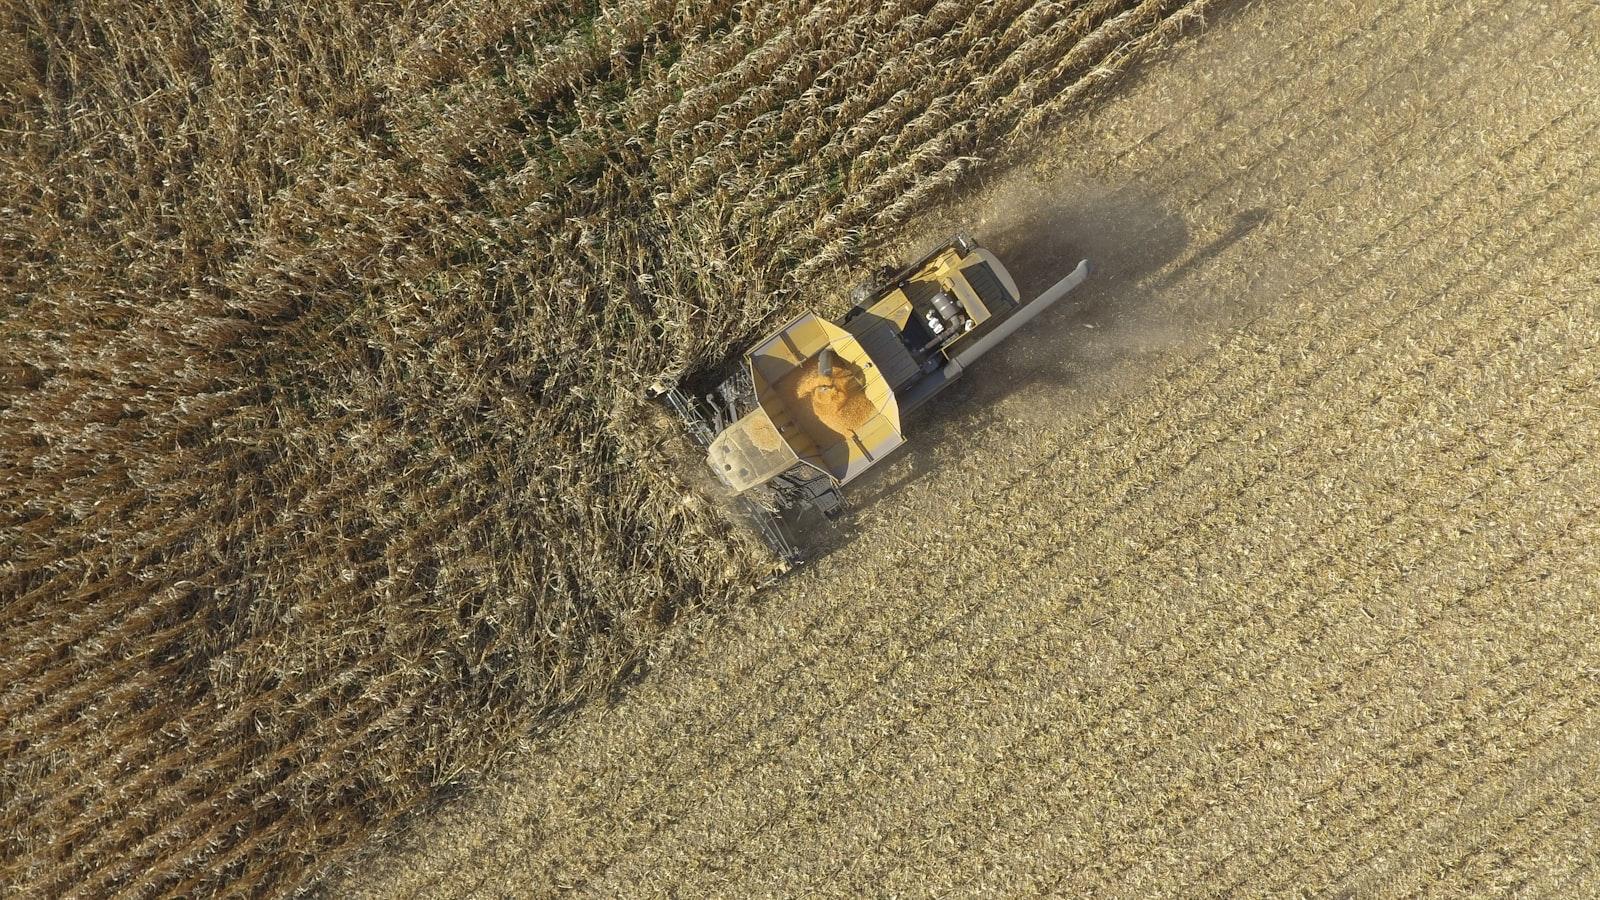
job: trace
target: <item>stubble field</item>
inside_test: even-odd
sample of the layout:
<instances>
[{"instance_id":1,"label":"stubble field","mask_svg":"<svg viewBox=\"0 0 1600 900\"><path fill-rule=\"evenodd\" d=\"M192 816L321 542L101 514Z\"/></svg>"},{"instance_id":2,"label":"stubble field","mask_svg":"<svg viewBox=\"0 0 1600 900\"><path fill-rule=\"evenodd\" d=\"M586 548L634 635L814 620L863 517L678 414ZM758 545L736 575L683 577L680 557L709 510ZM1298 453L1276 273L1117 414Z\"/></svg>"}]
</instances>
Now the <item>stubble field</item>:
<instances>
[{"instance_id":1,"label":"stubble field","mask_svg":"<svg viewBox=\"0 0 1600 900\"><path fill-rule=\"evenodd\" d=\"M1600 14L1590 3L1265 3L1234 11L1101 104L1033 143L1025 161L910 226L910 247L964 221L1017 267L1026 294L1083 254L1099 262L1097 278L984 365L910 436L916 446L868 484L825 558L675 651L615 705L591 705L482 789L417 826L399 847L352 870L336 891L372 896L704 896L1081 895L1590 896L1600 892L1600 515L1600 185L1593 136L1600 125Z\"/></svg>"}]
</instances>

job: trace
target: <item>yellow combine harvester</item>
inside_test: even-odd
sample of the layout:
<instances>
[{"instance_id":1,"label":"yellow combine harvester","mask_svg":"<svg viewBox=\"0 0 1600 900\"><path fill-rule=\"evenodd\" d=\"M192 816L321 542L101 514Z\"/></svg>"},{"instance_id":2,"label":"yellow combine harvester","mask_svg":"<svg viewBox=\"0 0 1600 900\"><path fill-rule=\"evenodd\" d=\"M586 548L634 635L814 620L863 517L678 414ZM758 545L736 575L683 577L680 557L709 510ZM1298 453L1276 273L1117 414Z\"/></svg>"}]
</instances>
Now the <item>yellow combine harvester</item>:
<instances>
[{"instance_id":1,"label":"yellow combine harvester","mask_svg":"<svg viewBox=\"0 0 1600 900\"><path fill-rule=\"evenodd\" d=\"M953 383L978 358L1086 280L1087 260L1032 302L1022 303L1013 279L997 257L959 235L907 267L855 292L855 305L837 324L808 311L752 347L738 371L702 401L676 388L656 388L688 423L715 474L743 503L766 541L790 566L803 559L790 533L800 515L809 508L832 518L842 506L841 490L904 443L901 418Z\"/></svg>"}]
</instances>

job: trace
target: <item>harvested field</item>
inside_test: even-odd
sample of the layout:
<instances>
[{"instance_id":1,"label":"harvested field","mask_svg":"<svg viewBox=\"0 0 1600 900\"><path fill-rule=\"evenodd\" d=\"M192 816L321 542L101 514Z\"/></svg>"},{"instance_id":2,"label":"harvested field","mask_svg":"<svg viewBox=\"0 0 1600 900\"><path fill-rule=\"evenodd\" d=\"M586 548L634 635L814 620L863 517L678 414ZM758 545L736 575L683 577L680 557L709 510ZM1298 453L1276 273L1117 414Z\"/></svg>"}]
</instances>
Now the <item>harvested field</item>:
<instances>
[{"instance_id":1,"label":"harvested field","mask_svg":"<svg viewBox=\"0 0 1600 900\"><path fill-rule=\"evenodd\" d=\"M675 652L613 706L590 705L491 784L417 827L399 848L356 869L334 892L377 897L581 893L598 896L1065 895L1600 895L1600 371L1600 171L1600 12L1591 2L1257 4L1233 13L1091 112L1040 138L1027 162L918 221L914 245L972 214L1029 293L1082 253L1101 263L1096 279L983 366L911 436L913 448L868 484L830 555Z\"/></svg>"},{"instance_id":2,"label":"harvested field","mask_svg":"<svg viewBox=\"0 0 1600 900\"><path fill-rule=\"evenodd\" d=\"M669 431L639 393L654 380L705 373L776 321L859 276L864 255L993 159L1031 141L1137 57L1192 29L1204 0L716 2L191 4L22 0L0 12L0 249L0 610L0 885L36 897L293 892L448 786L472 780L522 735L618 685L703 615L747 599L771 562L692 488Z\"/></svg>"}]
</instances>

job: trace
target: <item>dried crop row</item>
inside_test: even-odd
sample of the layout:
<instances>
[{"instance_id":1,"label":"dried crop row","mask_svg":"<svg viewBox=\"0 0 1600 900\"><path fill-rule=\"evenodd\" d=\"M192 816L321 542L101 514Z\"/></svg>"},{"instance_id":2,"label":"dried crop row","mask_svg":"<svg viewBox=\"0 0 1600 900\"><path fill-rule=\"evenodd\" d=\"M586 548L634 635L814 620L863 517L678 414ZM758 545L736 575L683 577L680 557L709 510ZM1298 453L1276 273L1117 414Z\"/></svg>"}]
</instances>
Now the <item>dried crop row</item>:
<instances>
[{"instance_id":1,"label":"dried crop row","mask_svg":"<svg viewBox=\"0 0 1600 900\"><path fill-rule=\"evenodd\" d=\"M1068 43L1040 33L1059 8L1049 3L1034 3L1019 13L1002 6L981 9L946 33L944 40L922 42L908 49L907 59L890 62L897 79L881 88L895 91L886 104L861 117L845 134L847 139L809 148L803 144L792 148L789 168L770 177L778 184L814 184L823 173L836 172L852 190L852 198L822 219L820 225L835 232L845 227L838 214L863 204L862 196L873 195L873 181L907 162L936 158L944 166L962 157L947 140L941 149L940 136L989 133L979 113L1003 96L1002 81L995 79L994 70L1015 65L1024 39L1056 48ZM793 234L810 210L797 203L785 202L761 225L771 240ZM969 47L954 43L970 35L997 32L998 36ZM735 226L742 220L758 221L752 211L739 215L746 207L736 207ZM865 126L882 122L904 124L882 131ZM943 63L950 58L963 58L967 67L956 67ZM967 71L988 72L969 85ZM737 194L745 188L735 183L726 189ZM841 123L852 113L841 110ZM770 252L791 253L785 248Z\"/></svg>"},{"instance_id":2,"label":"dried crop row","mask_svg":"<svg viewBox=\"0 0 1600 900\"><path fill-rule=\"evenodd\" d=\"M811 189L801 189L797 193L806 202L796 207L790 204L788 208L780 207L776 210L762 210L772 214L764 217L762 226L770 230L775 240L793 232L788 223L792 221L803 221L816 218L813 211L816 204L829 202L831 192L817 185L826 179L819 173L810 177ZM752 169L752 177L783 184L806 184L809 180L805 173L794 173L794 171L770 171L758 167ZM742 240L750 241L749 250L757 259L767 255L777 259L791 259L798 255L782 247L768 249L759 243L754 243L755 238L745 234ZM969 91L965 98L973 104L980 104L993 93L979 90ZM912 119L912 128L901 128L897 131L887 131L893 135L899 135L899 141L903 141L910 135L914 136L916 119ZM939 144L923 144L922 150L923 154L936 154L939 150ZM889 114L879 120L885 125L892 125L899 120ZM715 171L722 169L716 162L704 163L704 170ZM754 221L759 217L747 212L745 216L739 216L738 221ZM745 146L741 143L735 144L731 141L723 141L723 145L732 151L737 146ZM986 139L994 140L994 135L1002 135L1006 132L1001 128L990 135L986 135ZM915 107L899 111L902 117L910 114ZM956 34L965 34L971 29L954 29ZM947 144L941 148L948 152L956 152ZM814 154L802 159L813 160L819 159ZM902 91L895 96L913 96ZM793 218L786 218L786 212L791 210ZM687 185L693 187L695 182L690 178ZM753 107L749 110L753 114L758 107ZM922 120L934 122L923 115ZM691 163L691 174L696 163ZM960 119L960 115L952 114L956 119ZM1061 46L1063 42L1056 42L1056 46ZM922 102L918 102L917 106L922 106ZM890 216L897 222L896 216ZM680 187L681 192L686 187ZM803 48L794 48L798 51Z\"/></svg>"},{"instance_id":3,"label":"dried crop row","mask_svg":"<svg viewBox=\"0 0 1600 900\"><path fill-rule=\"evenodd\" d=\"M829 191L818 186L813 186L805 191L807 203L826 203L829 198ZM816 214L809 211L802 210L802 218L816 218ZM758 252L747 247L752 258L763 258ZM782 256L774 256L774 258L782 259ZM777 178L783 178L780 174Z\"/></svg>"},{"instance_id":4,"label":"dried crop row","mask_svg":"<svg viewBox=\"0 0 1600 900\"><path fill-rule=\"evenodd\" d=\"M53 680L59 683L18 681L16 693L30 697L36 702L48 696L56 699L56 709L39 709L39 713L51 717L44 719L29 717L12 721L19 733L39 733L43 737L34 745L44 749L61 739L52 726L58 718L85 704L104 690L140 690L164 675L176 674L173 670L151 672L142 669L119 687L118 683L127 673L103 667L101 656L114 656L125 648L114 642L96 647L98 653L77 653L71 658L72 668L64 672L55 669L47 670ZM159 619L160 604L147 604L135 610L108 610L123 617L110 622L91 620L87 623L97 630L114 631L117 638L125 640L128 634L143 634L160 638L172 636L191 626L184 622L177 622L152 635L147 629ZM258 640L235 647L235 654L249 654ZM341 485L321 485L323 498L337 492ZM122 746L121 741L138 731L135 725L135 730L114 740L111 746ZM56 692L61 684L73 685L64 695ZM71 644L80 638L57 639L58 644ZM78 625L85 624L80 612ZM282 530L270 534L284 534Z\"/></svg>"},{"instance_id":5,"label":"dried crop row","mask_svg":"<svg viewBox=\"0 0 1600 900\"><path fill-rule=\"evenodd\" d=\"M94 492L101 492L101 485L97 484L96 485L92 485ZM200 414L204 415L209 412L214 412L214 410L200 410ZM170 629L162 629L166 633L170 634ZM162 631L158 631L157 636L162 635ZM141 610L141 612L149 612L149 610ZM56 641L58 641L59 646L59 637L56 637ZM10 854L7 855L10 857Z\"/></svg>"},{"instance_id":6,"label":"dried crop row","mask_svg":"<svg viewBox=\"0 0 1600 900\"><path fill-rule=\"evenodd\" d=\"M208 413L213 413L218 409L237 402L238 398L224 395L212 395L214 399L210 401L211 409L194 410L195 402L193 398L184 401L190 411L200 413L202 417ZM70 419L71 415L64 415L67 411L59 407L52 413L50 406L46 403L32 406L28 411L34 414L41 421L58 421L64 418ZM58 469L64 466L65 460L53 460L48 457L35 458L35 469L49 470L53 467ZM104 440L99 443L102 452L111 448L126 450L126 446L119 446L119 441L127 439L127 435L121 435L115 440ZM131 359L136 360L138 355L119 351L121 357L112 361L116 365L127 364ZM61 304L68 317L62 324L70 325L73 321L70 317L72 312L81 306L73 304ZM52 344L46 340L42 348L47 353ZM168 427L170 431L182 431L175 424ZM55 502L65 505L69 500L58 498ZM63 394L60 396L83 396L81 392L75 394ZM63 488L71 484L70 479L66 479ZM141 334L140 339L150 337L150 334ZM103 493L97 499L104 501ZM73 404L77 405L78 401L74 399ZM136 208L137 204L128 204ZM199 377L205 377L203 372ZM89 496L85 493L79 496ZM175 28L174 31L182 31Z\"/></svg>"},{"instance_id":7,"label":"dried crop row","mask_svg":"<svg viewBox=\"0 0 1600 900\"><path fill-rule=\"evenodd\" d=\"M832 172L859 151L866 136L884 134L884 128L907 120L937 94L925 86L925 79L943 73L962 73L963 66L936 67L931 61L950 58L955 49L970 50L970 30L990 14L983 10L965 10L956 4L939 4L924 14L914 10L899 19L886 44L867 46L869 34L847 28L813 31L813 40L855 51L815 77L791 104L746 107L772 117L749 136L738 133L721 117L711 127L694 129L694 145L668 144L671 155L659 163L681 168L667 199L676 205L703 194L714 182L723 196L744 197L762 181L811 183L816 176L795 178L783 169L811 159L813 154L825 154L821 164ZM762 147L774 160L741 174L734 166L748 157L747 146ZM1016 0L995 10L997 21L1014 20L1022 9L1040 6L1032 0ZM815 81L822 81L828 93L818 97L813 94ZM979 19L964 26L959 22L962 14ZM768 77L757 70L748 75ZM746 112L745 122L757 117ZM715 147L704 146L720 137ZM818 111L817 104L830 101Z\"/></svg>"},{"instance_id":8,"label":"dried crop row","mask_svg":"<svg viewBox=\"0 0 1600 900\"><path fill-rule=\"evenodd\" d=\"M998 71L984 76L974 84L980 90L994 88L997 92L987 104L977 102L978 90L947 97L948 107L963 114L971 107L973 120L970 125L958 123L905 151L905 161L868 179L855 177L856 188L849 199L823 220L825 226L845 234L819 247L806 244L805 261L794 268L790 279L805 280L839 264L857 249L859 238L903 221L910 211L958 181L978 160L989 141L974 142L972 136L999 133L1015 138L1025 137L1032 124L1042 120L1021 116L1047 113L1062 108L1045 102L1029 108L1036 94L1054 95L1062 105L1080 101L1086 92L1122 68L1118 51L1127 46L1137 50L1173 37L1204 11L1204 2L1158 4L1153 0L1115 18L1101 29L1075 34L1070 24L1055 33L1061 42L1071 41L1072 50L1065 54L1069 83L1046 76L1029 75L1007 90ZM943 116L930 110L913 121L907 131L916 132L943 125ZM1026 44L1018 54L1035 53L1034 59L1043 64L1039 54L1053 55L1038 37L1030 46ZM784 256L799 256L793 240L780 244L774 252Z\"/></svg>"}]
</instances>

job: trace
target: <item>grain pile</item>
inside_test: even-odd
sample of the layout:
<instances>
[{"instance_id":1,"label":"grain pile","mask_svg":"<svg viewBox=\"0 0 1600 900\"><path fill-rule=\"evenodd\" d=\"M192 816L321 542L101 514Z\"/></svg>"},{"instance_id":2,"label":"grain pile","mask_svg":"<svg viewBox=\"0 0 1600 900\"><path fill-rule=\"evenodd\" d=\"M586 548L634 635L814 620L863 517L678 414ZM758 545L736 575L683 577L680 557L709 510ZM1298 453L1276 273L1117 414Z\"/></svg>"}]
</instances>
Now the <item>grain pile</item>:
<instances>
[{"instance_id":1,"label":"grain pile","mask_svg":"<svg viewBox=\"0 0 1600 900\"><path fill-rule=\"evenodd\" d=\"M862 246L891 232L1001 147L1059 116L1143 49L1181 31L1205 4L1183 0L735 2L472 0L466 3L174 4L153 0L21 1L0 12L0 298L0 614L0 882L22 895L282 892L296 888L445 786L472 778L527 727L613 686L642 663L669 622L745 595L768 562L686 487L636 395L650 381L696 374L846 277Z\"/></svg>"},{"instance_id":2,"label":"grain pile","mask_svg":"<svg viewBox=\"0 0 1600 900\"><path fill-rule=\"evenodd\" d=\"M861 369L842 359L833 359L829 374L824 375L820 370L819 358L813 357L782 379L779 388L785 395L786 404L800 416L808 433L821 433L812 426L813 422L844 440L857 431L877 413L876 407L865 393L865 383Z\"/></svg>"}]
</instances>

